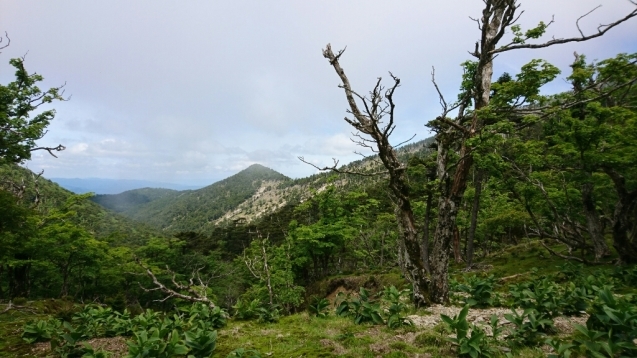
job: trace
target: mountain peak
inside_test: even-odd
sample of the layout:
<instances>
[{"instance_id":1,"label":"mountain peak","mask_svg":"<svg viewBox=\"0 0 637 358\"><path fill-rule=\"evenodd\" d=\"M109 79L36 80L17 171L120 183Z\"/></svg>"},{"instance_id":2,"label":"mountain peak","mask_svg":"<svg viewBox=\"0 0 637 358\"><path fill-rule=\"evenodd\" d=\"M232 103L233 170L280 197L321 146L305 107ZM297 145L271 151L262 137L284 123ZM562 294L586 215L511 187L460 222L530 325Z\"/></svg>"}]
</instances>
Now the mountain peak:
<instances>
[{"instance_id":1,"label":"mountain peak","mask_svg":"<svg viewBox=\"0 0 637 358\"><path fill-rule=\"evenodd\" d=\"M245 170L265 169L273 170L269 168L257 163L251 165L247 168L243 170Z\"/></svg>"},{"instance_id":2,"label":"mountain peak","mask_svg":"<svg viewBox=\"0 0 637 358\"><path fill-rule=\"evenodd\" d=\"M267 167L256 163L251 165L245 169L235 175L256 175L265 179L284 180L289 178L278 172L272 169Z\"/></svg>"}]
</instances>

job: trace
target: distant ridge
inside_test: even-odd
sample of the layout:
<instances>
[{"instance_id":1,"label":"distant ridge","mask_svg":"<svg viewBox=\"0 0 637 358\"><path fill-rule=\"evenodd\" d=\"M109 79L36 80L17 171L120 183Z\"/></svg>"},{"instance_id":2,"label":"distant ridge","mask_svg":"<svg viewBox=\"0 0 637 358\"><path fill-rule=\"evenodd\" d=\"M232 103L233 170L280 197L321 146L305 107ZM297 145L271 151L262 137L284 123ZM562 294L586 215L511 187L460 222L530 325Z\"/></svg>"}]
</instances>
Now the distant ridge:
<instances>
[{"instance_id":1,"label":"distant ridge","mask_svg":"<svg viewBox=\"0 0 637 358\"><path fill-rule=\"evenodd\" d=\"M203 186L192 186L169 183L140 180L118 179L94 178L50 178L50 180L56 183L64 188L77 194L81 194L91 192L98 194L118 194L126 191L143 188L159 188L177 190L192 190L201 188Z\"/></svg>"}]
</instances>

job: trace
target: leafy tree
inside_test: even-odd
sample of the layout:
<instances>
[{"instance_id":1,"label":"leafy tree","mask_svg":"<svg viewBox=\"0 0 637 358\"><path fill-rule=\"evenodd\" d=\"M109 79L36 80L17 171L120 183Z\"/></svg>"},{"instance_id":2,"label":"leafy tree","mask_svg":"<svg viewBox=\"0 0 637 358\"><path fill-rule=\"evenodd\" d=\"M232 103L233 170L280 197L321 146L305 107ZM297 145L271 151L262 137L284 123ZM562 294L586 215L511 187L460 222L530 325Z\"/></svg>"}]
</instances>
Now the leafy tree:
<instances>
[{"instance_id":1,"label":"leafy tree","mask_svg":"<svg viewBox=\"0 0 637 358\"><path fill-rule=\"evenodd\" d=\"M604 239L605 226L610 224L613 237L613 245L623 262L630 263L637 261L637 244L633 238L636 226L635 211L637 206L636 155L637 113L634 108L637 98L634 83L637 79L637 55L622 54L598 63L586 64L584 57L578 55L572 65L572 74L568 77L573 86L572 91L555 96L552 100L561 104L561 108L546 114L547 120L510 138L504 150L511 155L507 158L512 178L522 179L511 185L512 191L529 213L533 220L535 233L542 237L554 238L574 248L592 251L596 261L608 253L608 248Z\"/></svg>"},{"instance_id":2,"label":"leafy tree","mask_svg":"<svg viewBox=\"0 0 637 358\"><path fill-rule=\"evenodd\" d=\"M10 193L0 189L0 296L4 296L3 287L4 276L6 275L8 294L9 297L26 297L30 289L30 283L29 278L31 266L32 251L35 245L32 238L36 230L36 224L35 213L31 210L16 202L16 198Z\"/></svg>"},{"instance_id":3,"label":"leafy tree","mask_svg":"<svg viewBox=\"0 0 637 358\"><path fill-rule=\"evenodd\" d=\"M41 106L57 101L64 101L62 87L54 87L44 91L38 87L38 82L42 81L43 77L37 73L29 74L24 65L25 57L11 59L10 64L16 69L14 81L6 85L0 85L0 164L13 163L20 163L31 158L31 152L37 150L45 150L54 156L53 151L61 151L66 148L61 145L54 147L38 147L36 141L42 138L46 133L46 128L54 118L56 111L52 109L37 113Z\"/></svg>"}]
</instances>

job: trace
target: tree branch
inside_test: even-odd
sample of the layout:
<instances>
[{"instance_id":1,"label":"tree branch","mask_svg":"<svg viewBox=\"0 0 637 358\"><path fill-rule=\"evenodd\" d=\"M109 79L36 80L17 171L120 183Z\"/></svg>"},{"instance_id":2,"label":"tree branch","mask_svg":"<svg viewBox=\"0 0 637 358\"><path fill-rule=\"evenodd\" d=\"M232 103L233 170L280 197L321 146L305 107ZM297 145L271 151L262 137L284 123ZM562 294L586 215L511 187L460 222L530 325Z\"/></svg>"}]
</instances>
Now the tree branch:
<instances>
[{"instance_id":1,"label":"tree branch","mask_svg":"<svg viewBox=\"0 0 637 358\"><path fill-rule=\"evenodd\" d=\"M570 38L555 39L539 44L509 44L493 50L489 53L495 54L518 49L536 49L548 47L555 45L573 42L581 42L590 40L602 36L611 29L637 16L637 8L624 17L616 21L606 25L599 25L597 33L591 35L585 36L578 26L578 21L585 16L593 12L593 10L577 19L576 23L578 30L582 36ZM636 4L632 0L631 3Z\"/></svg>"},{"instance_id":2,"label":"tree branch","mask_svg":"<svg viewBox=\"0 0 637 358\"><path fill-rule=\"evenodd\" d=\"M173 297L192 302L199 302L207 305L211 308L215 308L216 306L207 296L206 292L207 288L207 285L203 284L199 274L200 268L194 271L187 285L184 285L176 281L176 274L173 272L166 266L167 271L171 273L172 275L171 281L177 289L189 292L191 295L186 295L176 291L166 286L160 282L150 269L142 264L141 261L137 260L137 264L145 270L147 276L150 277L156 287L152 288L145 288L138 282L139 287L146 292L159 291L167 295L162 299L156 301L163 302ZM194 289L194 283L193 281L196 276L202 287L203 294Z\"/></svg>"},{"instance_id":3,"label":"tree branch","mask_svg":"<svg viewBox=\"0 0 637 358\"><path fill-rule=\"evenodd\" d=\"M321 171L332 171L338 173L345 174L349 174L363 176L375 176L389 173L388 171L384 171L369 173L365 173L346 170L337 168L339 161L334 158L333 157L334 165L330 167L326 166L321 168L312 163L307 161L301 155L297 158L304 163L308 164Z\"/></svg>"}]
</instances>

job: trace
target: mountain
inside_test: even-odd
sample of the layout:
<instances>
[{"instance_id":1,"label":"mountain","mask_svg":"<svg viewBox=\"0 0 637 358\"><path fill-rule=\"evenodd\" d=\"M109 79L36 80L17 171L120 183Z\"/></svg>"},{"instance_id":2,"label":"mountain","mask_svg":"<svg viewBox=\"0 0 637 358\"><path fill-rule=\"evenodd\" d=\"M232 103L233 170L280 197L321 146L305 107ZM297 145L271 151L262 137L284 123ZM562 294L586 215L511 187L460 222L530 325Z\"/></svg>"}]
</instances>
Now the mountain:
<instances>
[{"instance_id":1,"label":"mountain","mask_svg":"<svg viewBox=\"0 0 637 358\"><path fill-rule=\"evenodd\" d=\"M202 188L199 186L190 186L171 183L158 182L142 180L113 179L97 178L50 178L51 181L55 182L64 188L77 194L81 194L91 192L98 194L116 194L135 189L144 188L162 188L176 190L189 190Z\"/></svg>"},{"instance_id":2,"label":"mountain","mask_svg":"<svg viewBox=\"0 0 637 358\"><path fill-rule=\"evenodd\" d=\"M267 188L291 181L288 177L261 165L255 164L230 177L198 190L172 191L161 189L138 189L129 191L116 195L101 195L94 198L96 202L135 220L147 223L156 228L169 232L192 231L200 231L214 224L216 220L233 210L243 202Z\"/></svg>"}]
</instances>

